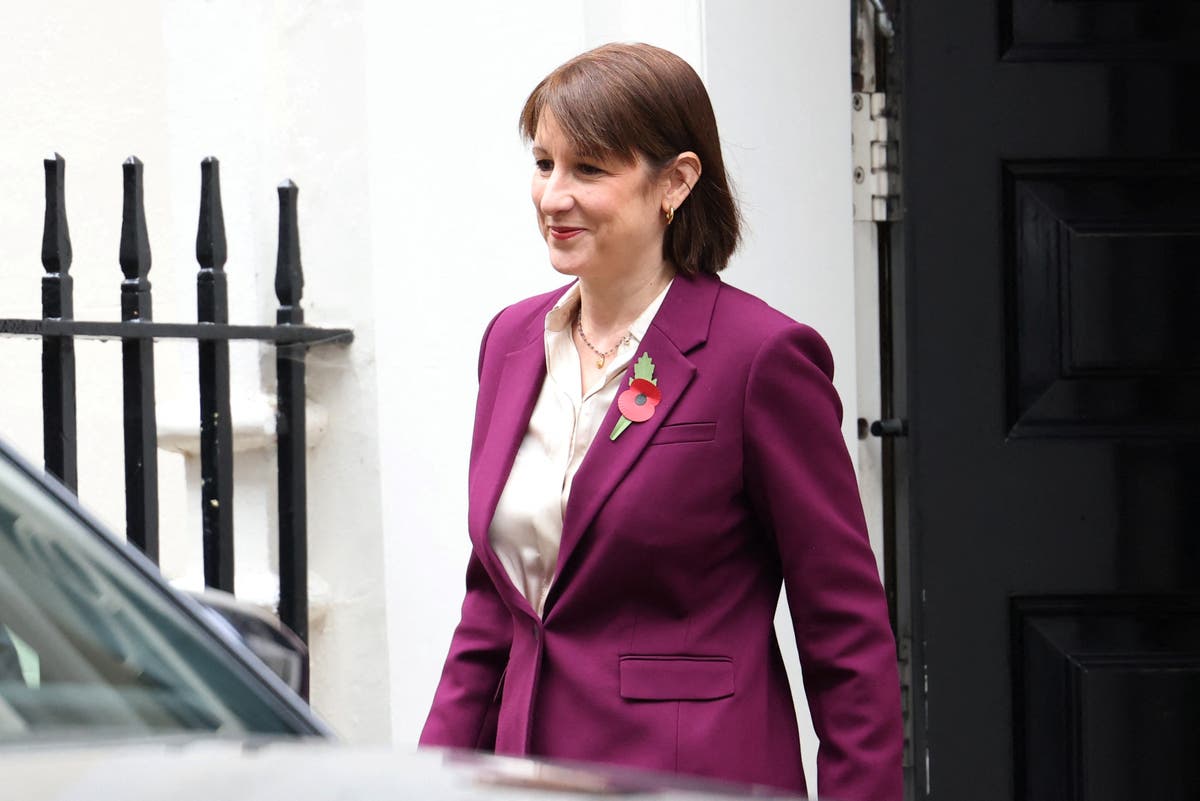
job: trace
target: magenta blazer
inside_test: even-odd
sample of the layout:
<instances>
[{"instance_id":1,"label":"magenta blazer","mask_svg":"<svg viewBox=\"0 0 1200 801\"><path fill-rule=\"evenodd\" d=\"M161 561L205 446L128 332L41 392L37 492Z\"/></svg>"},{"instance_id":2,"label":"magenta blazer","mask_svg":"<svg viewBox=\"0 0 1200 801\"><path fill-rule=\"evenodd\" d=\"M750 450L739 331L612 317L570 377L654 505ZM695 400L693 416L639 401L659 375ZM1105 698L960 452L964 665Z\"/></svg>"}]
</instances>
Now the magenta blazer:
<instances>
[{"instance_id":1,"label":"magenta blazer","mask_svg":"<svg viewBox=\"0 0 1200 801\"><path fill-rule=\"evenodd\" d=\"M900 801L902 732L895 645L852 470L840 428L841 406L831 383L832 357L821 337L753 297L709 276L677 277L639 348L653 359L661 401L650 420L633 424L613 442L608 436L621 414L614 403L573 482L554 581L541 620L511 580L489 544L488 528L545 375L544 318L562 289L524 301L501 311L485 333L469 475L469 532L472 543L464 607L420 743L602 762L703 775L806 792L794 707L772 622L782 582L786 587L810 708L821 746L818 757L819 795L843 801Z\"/></svg>"}]
</instances>

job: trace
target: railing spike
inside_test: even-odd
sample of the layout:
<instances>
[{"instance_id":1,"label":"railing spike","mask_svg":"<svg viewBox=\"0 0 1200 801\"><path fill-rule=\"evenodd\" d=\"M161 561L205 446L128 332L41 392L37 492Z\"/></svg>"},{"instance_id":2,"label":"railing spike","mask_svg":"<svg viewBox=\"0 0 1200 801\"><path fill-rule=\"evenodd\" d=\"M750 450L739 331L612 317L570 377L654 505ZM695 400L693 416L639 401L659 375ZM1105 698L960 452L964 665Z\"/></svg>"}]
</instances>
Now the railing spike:
<instances>
[{"instance_id":1,"label":"railing spike","mask_svg":"<svg viewBox=\"0 0 1200 801\"><path fill-rule=\"evenodd\" d=\"M284 181L278 186L279 214L278 244L275 283L276 295L282 307L290 307L298 309L303 292L303 276L301 262L297 207L298 186L289 179Z\"/></svg>"},{"instance_id":2,"label":"railing spike","mask_svg":"<svg viewBox=\"0 0 1200 801\"><path fill-rule=\"evenodd\" d=\"M148 287L148 275L151 265L151 253L148 236L144 205L143 174L143 163L135 156L131 156L122 164L123 178L123 206L119 256L120 265L126 278Z\"/></svg>"},{"instance_id":3,"label":"railing spike","mask_svg":"<svg viewBox=\"0 0 1200 801\"><path fill-rule=\"evenodd\" d=\"M42 338L43 453L46 470L56 476L73 492L77 489L77 449L76 382L74 343L70 336ZM73 316L73 280L69 273L72 255L65 205L65 160L56 152L53 157L44 160L45 182L45 212L41 259L46 272L42 279L42 312L44 320L70 320Z\"/></svg>"},{"instance_id":4,"label":"railing spike","mask_svg":"<svg viewBox=\"0 0 1200 801\"><path fill-rule=\"evenodd\" d=\"M201 161L201 193L199 221L196 244L196 258L202 268L220 271L228 258L221 198L219 174L219 160L214 157L207 157Z\"/></svg>"},{"instance_id":5,"label":"railing spike","mask_svg":"<svg viewBox=\"0 0 1200 801\"><path fill-rule=\"evenodd\" d=\"M157 426L156 422L153 341L122 337L127 538L156 563L158 558ZM121 285L121 315L123 321L152 321L151 287L147 275L152 263L144 209L142 162L134 156L123 163L123 207L119 259L125 278Z\"/></svg>"},{"instance_id":6,"label":"railing spike","mask_svg":"<svg viewBox=\"0 0 1200 801\"><path fill-rule=\"evenodd\" d=\"M47 273L64 275L68 273L73 257L65 206L65 161L61 155L55 152L52 158L44 159L45 183L45 211L41 258L42 263Z\"/></svg>"},{"instance_id":7,"label":"railing spike","mask_svg":"<svg viewBox=\"0 0 1200 801\"><path fill-rule=\"evenodd\" d=\"M229 346L228 339L198 342L200 407L202 548L205 584L231 593L234 589L233 502L233 456ZM201 267L197 276L197 321L203 324L225 324L228 320L228 299L227 276L222 268L227 256L219 183L219 162L210 156L201 162L201 197L196 256Z\"/></svg>"},{"instance_id":8,"label":"railing spike","mask_svg":"<svg viewBox=\"0 0 1200 801\"><path fill-rule=\"evenodd\" d=\"M276 347L278 479L280 602L279 611L281 620L306 641L308 637L307 572L305 354L304 344L281 344ZM280 304L276 314L277 323L282 326L303 324L304 316L300 303L303 285L297 217L297 186L287 179L279 185L279 232L275 289Z\"/></svg>"}]
</instances>

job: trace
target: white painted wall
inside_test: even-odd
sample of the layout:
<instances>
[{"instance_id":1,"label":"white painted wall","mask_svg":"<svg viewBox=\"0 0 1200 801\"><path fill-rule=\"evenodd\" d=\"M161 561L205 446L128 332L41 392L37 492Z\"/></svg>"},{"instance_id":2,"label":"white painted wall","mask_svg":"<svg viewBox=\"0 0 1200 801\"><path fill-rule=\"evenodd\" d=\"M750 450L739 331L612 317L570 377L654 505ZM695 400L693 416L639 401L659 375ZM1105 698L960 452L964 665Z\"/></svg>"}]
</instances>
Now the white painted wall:
<instances>
[{"instance_id":1,"label":"white painted wall","mask_svg":"<svg viewBox=\"0 0 1200 801\"><path fill-rule=\"evenodd\" d=\"M847 403L847 438L853 439L855 348L849 169L849 57L846 3L723 0L494 2L459 0L434 3L140 0L114 6L57 0L0 7L3 130L0 140L0 317L30 317L38 313L42 156L56 147L68 158L68 205L75 248L78 316L117 317L120 160L134 152L145 161L157 318L193 318L194 237L200 158L220 156L230 251L231 317L244 321L272 319L276 182L290 176L299 184L308 320L356 329L355 345L315 352L310 359L310 400L331 422L309 453L313 581L328 588L314 635L314 703L348 738L413 743L423 721L458 612L468 545L465 530L466 470L479 335L500 306L559 284L535 230L528 194L530 161L515 122L528 90L551 69L587 47L611 40L646 40L679 52L697 68L710 88L748 225L745 246L724 276L823 332L840 367L835 383ZM123 517L116 457L121 448L116 348L110 344L80 343L82 497L119 528ZM194 468L181 457L162 452L164 526L175 550L163 560L168 573L194 574ZM161 422L185 451L194 410L192 349L159 343ZM271 354L252 345L235 350L235 417L248 433L270 428ZM274 530L270 452L252 447L238 458L239 533ZM35 386L5 393L0 432L39 459L39 394ZM37 375L37 344L5 341L2 377ZM254 569L269 569L272 548L261 538L243 559Z\"/></svg>"}]
</instances>

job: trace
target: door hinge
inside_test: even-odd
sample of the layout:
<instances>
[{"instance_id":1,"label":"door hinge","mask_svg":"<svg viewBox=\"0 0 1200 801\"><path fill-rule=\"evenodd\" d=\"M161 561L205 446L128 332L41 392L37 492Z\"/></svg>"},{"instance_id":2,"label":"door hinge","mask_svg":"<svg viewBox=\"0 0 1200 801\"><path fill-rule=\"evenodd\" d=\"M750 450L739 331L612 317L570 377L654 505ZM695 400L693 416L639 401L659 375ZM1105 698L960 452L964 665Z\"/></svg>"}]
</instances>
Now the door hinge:
<instances>
[{"instance_id":1,"label":"door hinge","mask_svg":"<svg viewBox=\"0 0 1200 801\"><path fill-rule=\"evenodd\" d=\"M898 145L896 120L889 107L886 92L858 92L852 94L852 132L854 221L887 221L900 219Z\"/></svg>"}]
</instances>

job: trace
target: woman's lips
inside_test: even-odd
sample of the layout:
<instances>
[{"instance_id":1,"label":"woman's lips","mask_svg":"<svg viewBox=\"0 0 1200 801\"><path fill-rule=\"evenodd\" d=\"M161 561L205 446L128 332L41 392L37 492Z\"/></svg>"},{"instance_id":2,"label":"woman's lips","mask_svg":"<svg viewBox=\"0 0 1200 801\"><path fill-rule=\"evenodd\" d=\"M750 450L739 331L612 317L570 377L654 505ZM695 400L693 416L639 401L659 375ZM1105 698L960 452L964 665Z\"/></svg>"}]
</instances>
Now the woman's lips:
<instances>
[{"instance_id":1,"label":"woman's lips","mask_svg":"<svg viewBox=\"0 0 1200 801\"><path fill-rule=\"evenodd\" d=\"M573 238L584 231L580 228L561 226L549 226L549 230L552 237L557 240L567 240Z\"/></svg>"}]
</instances>

